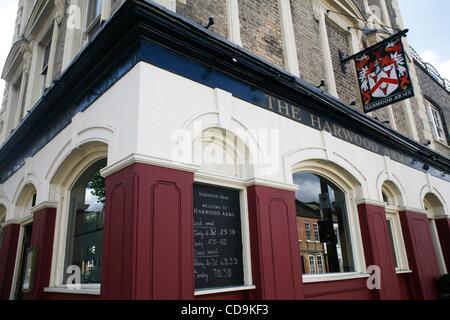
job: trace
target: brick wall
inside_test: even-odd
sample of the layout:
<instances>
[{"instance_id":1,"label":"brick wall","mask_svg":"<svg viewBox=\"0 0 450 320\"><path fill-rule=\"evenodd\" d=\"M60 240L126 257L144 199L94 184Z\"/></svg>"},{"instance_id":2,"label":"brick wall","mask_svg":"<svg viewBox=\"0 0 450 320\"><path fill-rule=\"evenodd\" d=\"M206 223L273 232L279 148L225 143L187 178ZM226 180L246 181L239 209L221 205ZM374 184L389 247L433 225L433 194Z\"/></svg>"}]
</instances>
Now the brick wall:
<instances>
[{"instance_id":1,"label":"brick wall","mask_svg":"<svg viewBox=\"0 0 450 320\"><path fill-rule=\"evenodd\" d=\"M293 20L294 31L296 42L297 52L299 63L300 74L303 79L311 83L319 85L321 79L325 79L325 72L323 66L323 50L321 46L319 27L318 22L314 19L312 0L304 0L300 1L296 0L291 0L291 9Z\"/></svg>"},{"instance_id":2,"label":"brick wall","mask_svg":"<svg viewBox=\"0 0 450 320\"><path fill-rule=\"evenodd\" d=\"M417 64L415 64L416 68L416 72L419 82L420 87L425 98L431 101L435 105L441 109L444 120L447 126L447 137L450 137L450 132L449 128L450 124L450 94L444 89L433 79Z\"/></svg>"},{"instance_id":3,"label":"brick wall","mask_svg":"<svg viewBox=\"0 0 450 320\"><path fill-rule=\"evenodd\" d=\"M215 24L208 29L224 37L228 36L227 1L207 0L187 0L185 5L181 2L177 2L176 10L178 14L182 15L192 20L200 25L206 26L208 22L208 18L213 15Z\"/></svg>"},{"instance_id":4,"label":"brick wall","mask_svg":"<svg viewBox=\"0 0 450 320\"><path fill-rule=\"evenodd\" d=\"M339 98L343 103L350 104L354 99L357 103L356 108L362 110L361 102L358 98L357 91L358 86L357 79L356 70L353 62L349 63L346 73L342 72L339 56L339 51L343 52L346 57L352 54L350 43L350 34L329 20L327 19L326 23L330 49L336 83L337 90Z\"/></svg>"},{"instance_id":5,"label":"brick wall","mask_svg":"<svg viewBox=\"0 0 450 320\"><path fill-rule=\"evenodd\" d=\"M277 0L238 0L241 29L241 35L243 47L250 50L259 56L281 67L284 67L284 60L282 39L281 26Z\"/></svg>"},{"instance_id":6,"label":"brick wall","mask_svg":"<svg viewBox=\"0 0 450 320\"><path fill-rule=\"evenodd\" d=\"M424 124L422 120L419 116L419 104L416 98L410 98L411 106L416 127L419 137L419 141L423 143L427 140L425 137L425 128Z\"/></svg>"},{"instance_id":7,"label":"brick wall","mask_svg":"<svg viewBox=\"0 0 450 320\"><path fill-rule=\"evenodd\" d=\"M416 72L421 90L424 98L430 102L441 111L441 115L446 133L447 143L450 143L450 94L435 81L428 73L424 71L420 65L416 63L415 66ZM436 151L440 153L445 155L450 156L450 148L446 148L446 147L436 143Z\"/></svg>"},{"instance_id":8,"label":"brick wall","mask_svg":"<svg viewBox=\"0 0 450 320\"><path fill-rule=\"evenodd\" d=\"M404 104L405 103L401 102L392 105L392 108L396 125L399 132L407 136L411 137L411 132L410 134L407 118L407 116L404 109Z\"/></svg>"}]
</instances>

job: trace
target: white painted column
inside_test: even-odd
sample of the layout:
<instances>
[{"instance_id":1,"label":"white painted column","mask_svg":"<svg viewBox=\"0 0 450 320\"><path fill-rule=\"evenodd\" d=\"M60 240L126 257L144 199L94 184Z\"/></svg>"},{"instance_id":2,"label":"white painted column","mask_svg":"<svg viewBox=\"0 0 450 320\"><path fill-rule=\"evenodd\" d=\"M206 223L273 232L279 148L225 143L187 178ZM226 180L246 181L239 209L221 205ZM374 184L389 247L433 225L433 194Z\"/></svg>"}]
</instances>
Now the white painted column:
<instances>
[{"instance_id":1,"label":"white painted column","mask_svg":"<svg viewBox=\"0 0 450 320\"><path fill-rule=\"evenodd\" d=\"M72 60L80 50L82 45L82 26L83 22L82 15L82 9L80 1L83 0L71 0L70 5L67 10L68 15L66 32L65 39L63 56L62 65L62 71L70 64Z\"/></svg>"},{"instance_id":2,"label":"white painted column","mask_svg":"<svg viewBox=\"0 0 450 320\"><path fill-rule=\"evenodd\" d=\"M101 20L104 21L105 21L110 17L111 13L112 0L103 0L101 14Z\"/></svg>"},{"instance_id":3,"label":"white painted column","mask_svg":"<svg viewBox=\"0 0 450 320\"><path fill-rule=\"evenodd\" d=\"M12 110L14 106L13 105L14 85L12 81L10 80L9 88L8 93L8 98L7 102L6 107L3 130L4 131L2 134L6 140L9 136L11 131L14 127L14 126L11 114L11 113L15 111Z\"/></svg>"},{"instance_id":4,"label":"white painted column","mask_svg":"<svg viewBox=\"0 0 450 320\"><path fill-rule=\"evenodd\" d=\"M323 60L325 71L326 79L326 83L329 93L337 98L338 98L337 88L336 85L334 71L333 67L328 35L326 25L326 10L318 0L314 7L314 14L316 19L319 23L320 34L323 52Z\"/></svg>"},{"instance_id":5,"label":"white painted column","mask_svg":"<svg viewBox=\"0 0 450 320\"><path fill-rule=\"evenodd\" d=\"M227 4L228 30L228 39L232 42L239 46L242 46L241 33L240 28L239 9L238 0L227 0Z\"/></svg>"},{"instance_id":6,"label":"white painted column","mask_svg":"<svg viewBox=\"0 0 450 320\"><path fill-rule=\"evenodd\" d=\"M30 65L30 69L27 92L26 91L25 104L26 110L31 109L32 105L35 103L37 94L41 87L41 83L37 81L37 78L40 73L38 69L39 45L35 39L30 42L30 48L32 52L32 56Z\"/></svg>"},{"instance_id":7,"label":"white painted column","mask_svg":"<svg viewBox=\"0 0 450 320\"><path fill-rule=\"evenodd\" d=\"M55 60L57 43L60 27L60 25L62 21L62 16L57 15L54 19L53 28L49 58L45 87L49 87L52 83L53 79L54 65Z\"/></svg>"},{"instance_id":8,"label":"white painted column","mask_svg":"<svg viewBox=\"0 0 450 320\"><path fill-rule=\"evenodd\" d=\"M175 12L176 10L176 0L153 0L157 3L165 7L170 10L171 10Z\"/></svg>"},{"instance_id":9,"label":"white painted column","mask_svg":"<svg viewBox=\"0 0 450 320\"><path fill-rule=\"evenodd\" d=\"M384 19L384 24L386 24L388 26L392 26L390 19L389 12L387 8L386 1L387 0L381 0L379 1L380 3L381 9Z\"/></svg>"},{"instance_id":10,"label":"white painted column","mask_svg":"<svg viewBox=\"0 0 450 320\"><path fill-rule=\"evenodd\" d=\"M27 112L26 110L26 106L24 104L26 81L28 80L29 68L28 66L24 65L22 69L22 75L19 94L18 99L16 112L14 124L13 123L15 129ZM21 119L21 114L23 111L22 117Z\"/></svg>"},{"instance_id":11,"label":"white painted column","mask_svg":"<svg viewBox=\"0 0 450 320\"><path fill-rule=\"evenodd\" d=\"M300 76L298 59L296 43L291 9L290 0L278 0L279 6L279 11L281 24L281 28L283 41L283 49L286 69L292 74L298 77Z\"/></svg>"}]
</instances>

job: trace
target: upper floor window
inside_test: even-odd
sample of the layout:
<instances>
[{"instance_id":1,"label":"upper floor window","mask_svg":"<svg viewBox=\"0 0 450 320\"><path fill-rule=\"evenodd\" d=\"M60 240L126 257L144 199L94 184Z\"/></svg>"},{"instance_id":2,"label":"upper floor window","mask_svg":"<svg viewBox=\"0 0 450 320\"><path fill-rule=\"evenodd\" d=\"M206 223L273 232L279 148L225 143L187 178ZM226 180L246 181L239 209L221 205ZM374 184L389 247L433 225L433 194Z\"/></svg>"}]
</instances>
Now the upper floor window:
<instances>
[{"instance_id":1,"label":"upper floor window","mask_svg":"<svg viewBox=\"0 0 450 320\"><path fill-rule=\"evenodd\" d=\"M48 72L50 59L50 55L52 44L52 37L53 33L51 30L44 39L41 44L43 54L42 58L41 77L41 89L42 93L44 92L47 86L47 80L49 75Z\"/></svg>"},{"instance_id":2,"label":"upper floor window","mask_svg":"<svg viewBox=\"0 0 450 320\"><path fill-rule=\"evenodd\" d=\"M383 200L387 205L385 208L387 228L390 245L392 260L397 271L409 270L407 259L406 251L404 243L398 206L404 205L399 188L391 181L386 181L382 187L382 194Z\"/></svg>"},{"instance_id":3,"label":"upper floor window","mask_svg":"<svg viewBox=\"0 0 450 320\"><path fill-rule=\"evenodd\" d=\"M106 166L106 160L103 159L90 166L78 179L70 191L70 199L66 249L66 267L73 265L78 266L81 271L81 284L99 284L101 281L101 266L103 231L105 196L105 191L104 180L100 174L100 170Z\"/></svg>"},{"instance_id":4,"label":"upper floor window","mask_svg":"<svg viewBox=\"0 0 450 320\"><path fill-rule=\"evenodd\" d=\"M309 270L305 270L305 274L314 274L318 272L316 266L312 269L312 260L315 260L313 255L323 257L320 261L320 271L325 274L336 273L354 272L356 270L353 255L349 224L346 205L346 197L345 193L329 180L316 174L310 173L298 173L294 175L294 183L298 185L299 189L296 193L296 208L298 217L318 221L313 224L314 238L318 240L314 247L314 252L303 252L302 254L311 254L308 259ZM300 232L299 236L301 240Z\"/></svg>"},{"instance_id":5,"label":"upper floor window","mask_svg":"<svg viewBox=\"0 0 450 320\"><path fill-rule=\"evenodd\" d=\"M319 274L323 274L324 272L323 260L322 256L318 255L320 256L315 257L317 258L317 270Z\"/></svg>"},{"instance_id":6,"label":"upper floor window","mask_svg":"<svg viewBox=\"0 0 450 320\"><path fill-rule=\"evenodd\" d=\"M85 31L88 38L92 37L98 29L100 25L101 16L103 3L103 0L89 0L87 12L86 25L86 31Z\"/></svg>"},{"instance_id":7,"label":"upper floor window","mask_svg":"<svg viewBox=\"0 0 450 320\"><path fill-rule=\"evenodd\" d=\"M316 268L315 261L315 257L311 255L310 257L309 255L309 273L312 274L316 274Z\"/></svg>"},{"instance_id":8,"label":"upper floor window","mask_svg":"<svg viewBox=\"0 0 450 320\"><path fill-rule=\"evenodd\" d=\"M19 123L23 116L23 102L21 98L22 93L23 95L22 88L22 75L20 75L16 81L12 84L11 98L10 105L10 114L11 112L10 118L7 120L12 122L10 123L7 122L7 127L12 131L16 125L18 120L19 121Z\"/></svg>"},{"instance_id":9,"label":"upper floor window","mask_svg":"<svg viewBox=\"0 0 450 320\"><path fill-rule=\"evenodd\" d=\"M309 242L311 239L311 228L310 223L305 223L305 228L306 238Z\"/></svg>"},{"instance_id":10,"label":"upper floor window","mask_svg":"<svg viewBox=\"0 0 450 320\"><path fill-rule=\"evenodd\" d=\"M314 237L314 241L319 242L320 242L319 228L317 223L314 223L313 225Z\"/></svg>"},{"instance_id":11,"label":"upper floor window","mask_svg":"<svg viewBox=\"0 0 450 320\"><path fill-rule=\"evenodd\" d=\"M442 142L447 143L446 138L443 119L442 119L441 115L440 110L429 102L428 101L428 106L431 120L433 127L433 129L436 139Z\"/></svg>"}]
</instances>

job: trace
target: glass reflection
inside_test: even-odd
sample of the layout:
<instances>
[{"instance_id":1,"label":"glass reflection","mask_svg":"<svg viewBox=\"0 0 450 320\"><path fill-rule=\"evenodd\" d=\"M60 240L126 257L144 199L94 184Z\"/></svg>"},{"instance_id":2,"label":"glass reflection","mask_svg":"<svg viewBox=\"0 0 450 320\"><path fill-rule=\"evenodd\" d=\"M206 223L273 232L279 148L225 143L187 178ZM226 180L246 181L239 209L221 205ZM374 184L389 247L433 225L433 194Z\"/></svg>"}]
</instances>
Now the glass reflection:
<instances>
[{"instance_id":1,"label":"glass reflection","mask_svg":"<svg viewBox=\"0 0 450 320\"><path fill-rule=\"evenodd\" d=\"M73 265L79 266L81 271L81 283L86 284L91 284L100 283L101 279L101 268L102 246L104 216L105 198L104 180L101 176L99 171L106 166L106 160L100 160L87 169L78 180L71 190L70 197L69 217L66 256L66 266Z\"/></svg>"},{"instance_id":2,"label":"glass reflection","mask_svg":"<svg viewBox=\"0 0 450 320\"><path fill-rule=\"evenodd\" d=\"M303 274L334 273L354 272L355 270L352 251L347 212L345 202L345 194L338 187L328 180L318 175L310 173L298 173L294 175L294 183L299 186L296 196L297 228L300 242L300 253L302 260ZM307 230L308 225L317 230L312 238L311 231Z\"/></svg>"}]
</instances>

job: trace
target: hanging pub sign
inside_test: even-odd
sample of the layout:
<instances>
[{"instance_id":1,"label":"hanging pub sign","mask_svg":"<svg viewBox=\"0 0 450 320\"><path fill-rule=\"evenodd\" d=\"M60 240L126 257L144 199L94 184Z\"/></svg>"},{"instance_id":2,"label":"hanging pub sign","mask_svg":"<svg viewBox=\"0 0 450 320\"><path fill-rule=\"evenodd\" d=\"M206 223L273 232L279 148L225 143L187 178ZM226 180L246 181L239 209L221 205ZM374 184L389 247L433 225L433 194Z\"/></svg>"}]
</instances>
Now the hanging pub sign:
<instances>
[{"instance_id":1,"label":"hanging pub sign","mask_svg":"<svg viewBox=\"0 0 450 320\"><path fill-rule=\"evenodd\" d=\"M344 60L344 64L354 58L359 82L361 96L365 114L415 96L411 81L407 62L402 41L402 38L409 30L404 30L367 49Z\"/></svg>"}]
</instances>

